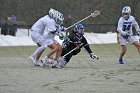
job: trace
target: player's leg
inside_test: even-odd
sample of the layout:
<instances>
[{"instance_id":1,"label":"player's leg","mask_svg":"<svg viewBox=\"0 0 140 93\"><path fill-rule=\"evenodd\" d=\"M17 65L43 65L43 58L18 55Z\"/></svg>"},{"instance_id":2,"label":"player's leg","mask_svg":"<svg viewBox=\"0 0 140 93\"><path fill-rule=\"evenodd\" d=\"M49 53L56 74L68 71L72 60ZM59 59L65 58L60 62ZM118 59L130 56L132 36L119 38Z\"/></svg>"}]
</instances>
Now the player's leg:
<instances>
[{"instance_id":1,"label":"player's leg","mask_svg":"<svg viewBox=\"0 0 140 93\"><path fill-rule=\"evenodd\" d=\"M32 32L31 37L33 41L34 42L40 47L38 48L37 48L35 52L30 56L30 58L35 65L38 65L38 61L41 55L45 49L47 47L43 46L41 45L43 45L43 41L44 39L37 33L33 33Z\"/></svg>"},{"instance_id":2,"label":"player's leg","mask_svg":"<svg viewBox=\"0 0 140 93\"><path fill-rule=\"evenodd\" d=\"M119 62L120 64L124 64L123 59L124 56L127 50L127 46L126 45L122 45L121 47L121 51L119 59Z\"/></svg>"},{"instance_id":3,"label":"player's leg","mask_svg":"<svg viewBox=\"0 0 140 93\"><path fill-rule=\"evenodd\" d=\"M40 46L40 47L36 49L37 50L33 53L34 54L30 56L30 60L31 58L33 62L35 65L38 65L39 62L38 62L41 55L46 48L45 46Z\"/></svg>"},{"instance_id":4,"label":"player's leg","mask_svg":"<svg viewBox=\"0 0 140 93\"><path fill-rule=\"evenodd\" d=\"M49 47L50 48L51 48L50 52L49 50L46 56L42 59L41 60L41 61L45 67L46 63L47 65L48 60L52 55L58 51L59 51L59 46L58 48L57 44L55 44L54 42L50 44Z\"/></svg>"},{"instance_id":5,"label":"player's leg","mask_svg":"<svg viewBox=\"0 0 140 93\"><path fill-rule=\"evenodd\" d=\"M42 46L38 43L36 44L40 47L33 53L34 57L35 55L36 57L37 62L41 56L43 52L47 47L47 46L42 45Z\"/></svg>"},{"instance_id":6,"label":"player's leg","mask_svg":"<svg viewBox=\"0 0 140 93\"><path fill-rule=\"evenodd\" d=\"M125 45L121 45L121 51L119 59L119 64L124 64L124 62L123 58L127 50L127 46Z\"/></svg>"},{"instance_id":7,"label":"player's leg","mask_svg":"<svg viewBox=\"0 0 140 93\"><path fill-rule=\"evenodd\" d=\"M121 50L119 58L119 64L124 64L124 62L123 58L127 50L127 48L126 43L127 43L126 39L125 39L121 36L119 36L119 42L121 46Z\"/></svg>"},{"instance_id":8,"label":"player's leg","mask_svg":"<svg viewBox=\"0 0 140 93\"><path fill-rule=\"evenodd\" d=\"M57 49L55 57L53 61L52 67L56 67L56 66L58 63L58 61L60 57L62 52L62 48L60 44L58 43L56 43L56 44L58 48L58 51Z\"/></svg>"},{"instance_id":9,"label":"player's leg","mask_svg":"<svg viewBox=\"0 0 140 93\"><path fill-rule=\"evenodd\" d=\"M47 57L50 58L50 56L52 56L55 52L59 51L59 48L57 44L53 43L49 46L51 49L53 50L51 50L47 53Z\"/></svg>"},{"instance_id":10,"label":"player's leg","mask_svg":"<svg viewBox=\"0 0 140 93\"><path fill-rule=\"evenodd\" d=\"M57 61L61 55L62 51L62 48L60 44L58 43L56 44L58 48L58 51L56 51L56 55L54 60L56 60Z\"/></svg>"},{"instance_id":11,"label":"player's leg","mask_svg":"<svg viewBox=\"0 0 140 93\"><path fill-rule=\"evenodd\" d=\"M134 36L131 36L129 39L130 43L131 43L138 49L139 55L140 53L140 43L138 39Z\"/></svg>"},{"instance_id":12,"label":"player's leg","mask_svg":"<svg viewBox=\"0 0 140 93\"><path fill-rule=\"evenodd\" d=\"M137 42L131 43L138 49L139 55L140 53L140 42L136 41Z\"/></svg>"}]
</instances>

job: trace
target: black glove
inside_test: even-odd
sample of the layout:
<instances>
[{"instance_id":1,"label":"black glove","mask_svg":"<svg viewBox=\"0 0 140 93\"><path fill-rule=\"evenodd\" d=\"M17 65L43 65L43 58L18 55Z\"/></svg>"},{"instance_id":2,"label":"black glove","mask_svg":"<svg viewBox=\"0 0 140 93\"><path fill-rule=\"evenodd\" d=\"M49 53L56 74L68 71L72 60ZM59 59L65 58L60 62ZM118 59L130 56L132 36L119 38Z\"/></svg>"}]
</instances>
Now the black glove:
<instances>
[{"instance_id":1,"label":"black glove","mask_svg":"<svg viewBox=\"0 0 140 93\"><path fill-rule=\"evenodd\" d=\"M69 47L69 43L68 39L65 39L62 43L62 47L66 49L67 47L68 45Z\"/></svg>"},{"instance_id":2,"label":"black glove","mask_svg":"<svg viewBox=\"0 0 140 93\"><path fill-rule=\"evenodd\" d=\"M96 58L98 60L99 59L97 55L94 54L96 53L90 53L90 57L93 59Z\"/></svg>"}]
</instances>

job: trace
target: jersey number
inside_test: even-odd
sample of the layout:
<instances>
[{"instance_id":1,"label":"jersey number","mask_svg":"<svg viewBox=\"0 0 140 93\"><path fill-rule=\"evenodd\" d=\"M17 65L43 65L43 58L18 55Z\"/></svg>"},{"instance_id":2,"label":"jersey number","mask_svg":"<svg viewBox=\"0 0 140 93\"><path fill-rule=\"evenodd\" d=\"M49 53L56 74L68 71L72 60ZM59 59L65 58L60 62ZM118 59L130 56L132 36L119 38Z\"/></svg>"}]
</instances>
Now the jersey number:
<instances>
[{"instance_id":1,"label":"jersey number","mask_svg":"<svg viewBox=\"0 0 140 93\"><path fill-rule=\"evenodd\" d=\"M123 25L123 31L127 31L125 30L129 31L131 26L132 25Z\"/></svg>"}]
</instances>

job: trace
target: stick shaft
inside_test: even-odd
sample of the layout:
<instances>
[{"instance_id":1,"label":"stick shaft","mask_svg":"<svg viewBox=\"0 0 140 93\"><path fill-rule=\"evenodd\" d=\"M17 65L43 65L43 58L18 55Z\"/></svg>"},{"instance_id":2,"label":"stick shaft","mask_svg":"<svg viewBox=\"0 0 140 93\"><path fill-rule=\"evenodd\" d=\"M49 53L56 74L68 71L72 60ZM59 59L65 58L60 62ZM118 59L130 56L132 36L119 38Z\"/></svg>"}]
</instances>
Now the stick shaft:
<instances>
[{"instance_id":1,"label":"stick shaft","mask_svg":"<svg viewBox=\"0 0 140 93\"><path fill-rule=\"evenodd\" d=\"M81 20L68 27L66 30L67 30L79 23L91 17L91 15L88 16Z\"/></svg>"},{"instance_id":2,"label":"stick shaft","mask_svg":"<svg viewBox=\"0 0 140 93\"><path fill-rule=\"evenodd\" d=\"M79 47L83 45L83 43L77 46L73 49L67 53L62 57L64 57L68 55L75 50L79 48L81 48Z\"/></svg>"}]
</instances>

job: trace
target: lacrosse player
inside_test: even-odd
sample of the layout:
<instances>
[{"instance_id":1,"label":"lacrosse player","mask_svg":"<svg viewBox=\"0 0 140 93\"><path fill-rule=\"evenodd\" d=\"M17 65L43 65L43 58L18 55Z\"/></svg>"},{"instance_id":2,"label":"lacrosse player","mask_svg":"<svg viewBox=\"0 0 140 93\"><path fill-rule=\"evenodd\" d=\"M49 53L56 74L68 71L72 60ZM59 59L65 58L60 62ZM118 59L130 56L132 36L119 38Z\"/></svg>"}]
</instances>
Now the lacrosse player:
<instances>
[{"instance_id":1,"label":"lacrosse player","mask_svg":"<svg viewBox=\"0 0 140 93\"><path fill-rule=\"evenodd\" d=\"M86 49L92 59L97 58L95 59L99 59L96 54L92 52L86 39L83 35L84 35L84 26L82 24L79 24L75 25L74 31L73 29L69 36L67 36L64 40L62 44L62 48L63 47L61 56L63 56L68 53L69 53L68 55L63 58L65 59L62 59L58 60L58 65L57 63L56 68L62 68L69 62L72 57L72 56L76 55L80 52L82 47ZM75 51L69 52L74 49L75 47L77 49L73 50Z\"/></svg>"},{"instance_id":2,"label":"lacrosse player","mask_svg":"<svg viewBox=\"0 0 140 93\"><path fill-rule=\"evenodd\" d=\"M39 59L44 50L48 47L52 49L48 52L47 56L46 56L42 59L43 65L45 65L49 57L55 53L56 53L56 55L54 60L56 60L60 57L62 50L61 45L54 39L56 32L59 36L58 31L59 33L58 29L59 30L58 28L60 23L63 22L64 19L63 14L51 8L49 11L49 14L41 18L33 25L31 29L32 31L31 37L34 43L35 42L39 47L30 57L30 58L34 64L35 65L39 65Z\"/></svg>"},{"instance_id":3,"label":"lacrosse player","mask_svg":"<svg viewBox=\"0 0 140 93\"><path fill-rule=\"evenodd\" d=\"M121 51L119 60L119 64L124 64L123 56L124 56L127 50L127 42L129 42L133 44L138 50L139 54L140 52L140 44L139 42L133 34L132 30L132 26L134 26L136 30L138 35L140 35L140 30L139 26L134 17L130 15L131 13L131 8L129 6L125 6L122 10L122 18L121 16L118 22L118 24L117 31L119 35L118 35L120 46L121 44Z\"/></svg>"}]
</instances>

